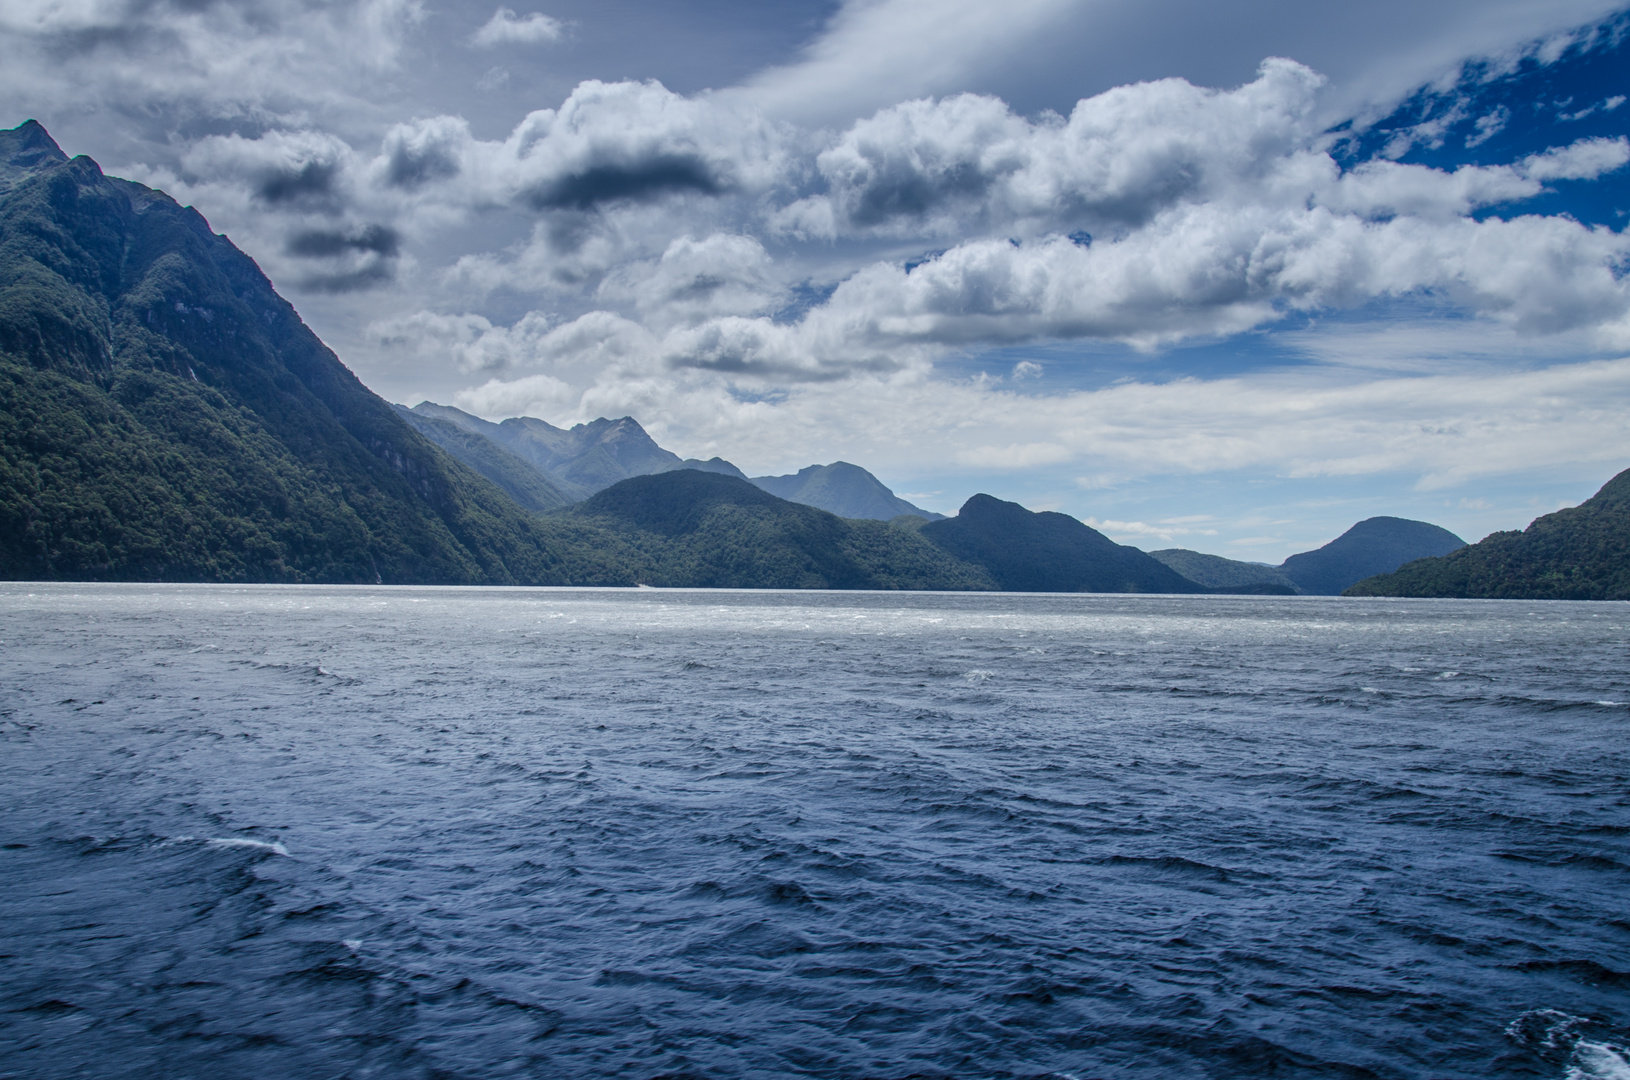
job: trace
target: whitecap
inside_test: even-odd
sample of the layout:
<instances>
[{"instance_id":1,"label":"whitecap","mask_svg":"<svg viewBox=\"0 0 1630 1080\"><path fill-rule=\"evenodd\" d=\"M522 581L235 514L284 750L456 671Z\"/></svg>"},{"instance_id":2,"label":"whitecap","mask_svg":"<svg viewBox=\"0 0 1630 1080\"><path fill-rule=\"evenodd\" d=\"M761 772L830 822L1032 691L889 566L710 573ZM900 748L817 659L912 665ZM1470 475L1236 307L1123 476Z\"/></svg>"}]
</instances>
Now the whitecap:
<instances>
[{"instance_id":1,"label":"whitecap","mask_svg":"<svg viewBox=\"0 0 1630 1080\"><path fill-rule=\"evenodd\" d=\"M1534 1046L1553 1051L1571 1046L1579 1040L1581 1027L1589 1023L1587 1018L1573 1015L1554 1009L1537 1009L1523 1012L1506 1026L1505 1035L1522 1044Z\"/></svg>"},{"instance_id":2,"label":"whitecap","mask_svg":"<svg viewBox=\"0 0 1630 1080\"><path fill-rule=\"evenodd\" d=\"M245 848L265 851L281 856L287 857L289 853L285 847L279 843L245 838L206 838L206 843L212 847L227 848Z\"/></svg>"},{"instance_id":3,"label":"whitecap","mask_svg":"<svg viewBox=\"0 0 1630 1080\"><path fill-rule=\"evenodd\" d=\"M1581 1040L1575 1047L1564 1080L1630 1080L1630 1059L1625 1048L1610 1044Z\"/></svg>"}]
</instances>

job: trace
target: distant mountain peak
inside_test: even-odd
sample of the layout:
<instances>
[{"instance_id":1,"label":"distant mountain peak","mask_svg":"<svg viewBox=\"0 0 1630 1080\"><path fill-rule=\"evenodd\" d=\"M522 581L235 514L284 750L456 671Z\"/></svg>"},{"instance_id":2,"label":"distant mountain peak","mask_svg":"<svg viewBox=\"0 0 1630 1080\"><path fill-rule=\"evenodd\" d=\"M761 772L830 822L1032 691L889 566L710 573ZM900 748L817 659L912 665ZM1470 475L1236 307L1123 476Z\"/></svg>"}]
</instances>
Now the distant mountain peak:
<instances>
[{"instance_id":1,"label":"distant mountain peak","mask_svg":"<svg viewBox=\"0 0 1630 1080\"><path fill-rule=\"evenodd\" d=\"M44 127L31 119L13 129L0 131L0 179L11 179L20 174L34 171L43 165L67 162L69 158L54 141Z\"/></svg>"},{"instance_id":2,"label":"distant mountain peak","mask_svg":"<svg viewBox=\"0 0 1630 1080\"><path fill-rule=\"evenodd\" d=\"M613 419L602 417L564 429L532 416L512 417L495 424L451 407L425 401L413 407L415 413L453 423L465 431L482 435L500 448L527 463L574 500L581 500L624 479L682 467L681 458L659 446L632 416Z\"/></svg>"},{"instance_id":3,"label":"distant mountain peak","mask_svg":"<svg viewBox=\"0 0 1630 1080\"><path fill-rule=\"evenodd\" d=\"M1076 519L1058 512L1033 512L1020 505L980 493L966 500L957 516L924 525L919 535L959 558L983 567L1004 590L1055 592L1201 592L1205 589L1138 549L1120 545Z\"/></svg>"},{"instance_id":4,"label":"distant mountain peak","mask_svg":"<svg viewBox=\"0 0 1630 1080\"><path fill-rule=\"evenodd\" d=\"M826 510L846 518L889 520L904 514L936 521L943 516L917 507L898 496L866 469L843 460L829 464L807 466L792 475L751 477L753 483L781 498Z\"/></svg>"},{"instance_id":5,"label":"distant mountain peak","mask_svg":"<svg viewBox=\"0 0 1630 1080\"><path fill-rule=\"evenodd\" d=\"M1406 563L1422 558L1440 556L1465 546L1465 541L1451 532L1430 523L1388 516L1377 516L1360 521L1334 540L1318 549L1288 557L1279 569L1306 593L1333 595L1340 593L1357 582L1378 574L1390 573Z\"/></svg>"}]
</instances>

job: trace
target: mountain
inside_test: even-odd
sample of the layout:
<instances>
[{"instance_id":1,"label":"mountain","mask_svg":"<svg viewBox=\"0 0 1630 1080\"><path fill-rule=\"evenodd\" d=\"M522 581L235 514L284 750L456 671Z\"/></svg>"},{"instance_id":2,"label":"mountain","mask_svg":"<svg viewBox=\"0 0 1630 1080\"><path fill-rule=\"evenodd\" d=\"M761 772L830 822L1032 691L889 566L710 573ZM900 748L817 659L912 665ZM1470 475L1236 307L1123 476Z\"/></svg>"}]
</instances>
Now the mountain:
<instances>
[{"instance_id":1,"label":"mountain","mask_svg":"<svg viewBox=\"0 0 1630 1080\"><path fill-rule=\"evenodd\" d=\"M1074 518L1055 512L1032 512L1019 505L980 493L967 500L956 517L931 522L916 530L923 538L964 561L984 568L1001 589L1012 591L1190 593L1209 591L1138 549L1117 544Z\"/></svg>"},{"instance_id":2,"label":"mountain","mask_svg":"<svg viewBox=\"0 0 1630 1080\"><path fill-rule=\"evenodd\" d=\"M679 469L690 469L748 479L737 466L719 457L684 460L657 445L637 422L628 416L614 421L602 418L564 430L532 417L511 418L495 424L455 408L426 401L405 412L435 423L422 423L418 429L428 438L503 487L512 480L507 468L489 472L490 463L469 444L469 436L478 436L527 463L572 502L580 500L623 479ZM750 478L752 483L780 498L822 509L846 518L886 520L905 514L936 521L944 516L921 509L898 497L865 469L842 461L827 465L812 465L793 475Z\"/></svg>"},{"instance_id":3,"label":"mountain","mask_svg":"<svg viewBox=\"0 0 1630 1080\"><path fill-rule=\"evenodd\" d=\"M564 507L575 501L542 471L505 450L490 439L438 417L416 413L400 405L395 405L397 414L422 435L473 470L494 483L523 508L535 512L544 512Z\"/></svg>"},{"instance_id":4,"label":"mountain","mask_svg":"<svg viewBox=\"0 0 1630 1080\"><path fill-rule=\"evenodd\" d=\"M866 469L840 460L828 465L811 465L792 475L753 477L752 483L781 498L826 510L845 518L888 520L903 515L911 515L930 520L940 520L943 515L921 509L898 497Z\"/></svg>"},{"instance_id":5,"label":"mountain","mask_svg":"<svg viewBox=\"0 0 1630 1080\"><path fill-rule=\"evenodd\" d=\"M1300 592L1280 568L1262 564L1239 561L1185 549L1162 549L1148 554L1188 579L1215 591L1235 591L1256 594L1293 594Z\"/></svg>"},{"instance_id":6,"label":"mountain","mask_svg":"<svg viewBox=\"0 0 1630 1080\"><path fill-rule=\"evenodd\" d=\"M1362 579L1396 570L1404 564L1420 558L1443 555L1465 546L1465 541L1449 531L1428 523L1392 517L1373 517L1359 522L1333 541L1316 550L1291 556L1279 568L1304 593L1335 596Z\"/></svg>"},{"instance_id":7,"label":"mountain","mask_svg":"<svg viewBox=\"0 0 1630 1080\"><path fill-rule=\"evenodd\" d=\"M0 577L35 579L632 584L638 555L616 537L584 524L534 516L573 501L532 467L494 444L435 417L405 416L366 390L301 322L250 260L197 216L161 193L104 175L85 157L69 162L37 123L0 134ZM452 457L414 430L433 429Z\"/></svg>"},{"instance_id":8,"label":"mountain","mask_svg":"<svg viewBox=\"0 0 1630 1080\"><path fill-rule=\"evenodd\" d=\"M716 456L709 459L703 460L692 458L685 459L676 467L731 476L743 480L749 479L740 469L733 464Z\"/></svg>"},{"instance_id":9,"label":"mountain","mask_svg":"<svg viewBox=\"0 0 1630 1080\"><path fill-rule=\"evenodd\" d=\"M1630 600L1630 469L1613 476L1594 496L1579 506L1539 517L1524 530L1496 532L1479 542L1443 556L1412 561L1393 572L1359 581L1344 593L1351 596L1454 597L1492 599Z\"/></svg>"},{"instance_id":10,"label":"mountain","mask_svg":"<svg viewBox=\"0 0 1630 1080\"><path fill-rule=\"evenodd\" d=\"M554 485L575 502L628 477L685 467L679 456L658 446L631 416L613 420L602 418L564 430L532 417L516 417L494 424L451 407L424 401L410 410L416 414L436 418L483 437L541 471Z\"/></svg>"},{"instance_id":11,"label":"mountain","mask_svg":"<svg viewBox=\"0 0 1630 1080\"><path fill-rule=\"evenodd\" d=\"M503 492L425 440L355 378L304 324L250 260L192 210L143 185L105 176L89 157L67 158L40 125L31 121L0 135L0 577L33 579L399 582L552 582L562 580L561 554L548 534Z\"/></svg>"},{"instance_id":12,"label":"mountain","mask_svg":"<svg viewBox=\"0 0 1630 1080\"><path fill-rule=\"evenodd\" d=\"M714 587L971 590L997 587L989 574L946 553L917 534L878 521L848 520L818 509L783 500L738 477L684 468L632 478L603 490L569 511L570 518L608 532L639 553L638 582L658 586Z\"/></svg>"}]
</instances>

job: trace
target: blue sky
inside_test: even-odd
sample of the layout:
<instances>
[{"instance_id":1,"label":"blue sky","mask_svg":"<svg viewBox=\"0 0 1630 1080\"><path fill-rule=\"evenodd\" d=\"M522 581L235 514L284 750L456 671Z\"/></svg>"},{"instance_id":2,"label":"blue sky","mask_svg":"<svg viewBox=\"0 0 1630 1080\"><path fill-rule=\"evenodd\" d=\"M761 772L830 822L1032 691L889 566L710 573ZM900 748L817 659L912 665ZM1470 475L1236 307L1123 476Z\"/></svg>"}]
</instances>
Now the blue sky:
<instances>
[{"instance_id":1,"label":"blue sky","mask_svg":"<svg viewBox=\"0 0 1630 1080\"><path fill-rule=\"evenodd\" d=\"M1378 1L1360 6L1185 0L863 0L799 3L430 3L417 0L17 0L0 11L0 82L16 123L38 117L67 150L175 194L256 258L317 331L376 392L409 404L428 397L494 418L529 413L560 424L629 413L680 454L727 457L754 474L846 458L925 506L951 513L975 490L1077 515L1125 542L1277 561L1376 513L1425 518L1474 539L1584 498L1630 462L1630 100L1626 4L1592 0Z\"/></svg>"}]
</instances>

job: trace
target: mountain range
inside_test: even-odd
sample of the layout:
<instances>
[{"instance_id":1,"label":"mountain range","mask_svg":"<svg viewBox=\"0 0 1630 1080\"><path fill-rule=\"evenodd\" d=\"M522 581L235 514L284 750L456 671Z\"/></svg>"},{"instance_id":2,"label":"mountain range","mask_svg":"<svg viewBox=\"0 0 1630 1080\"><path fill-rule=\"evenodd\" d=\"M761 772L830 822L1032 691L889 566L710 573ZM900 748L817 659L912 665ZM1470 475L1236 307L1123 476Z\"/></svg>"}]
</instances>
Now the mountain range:
<instances>
[{"instance_id":1,"label":"mountain range","mask_svg":"<svg viewBox=\"0 0 1630 1080\"><path fill-rule=\"evenodd\" d=\"M1278 586L1286 592L1335 596L1361 580L1392 571L1413 560L1447 554L1465 546L1465 541L1447 530L1429 523L1379 515L1359 522L1331 542L1315 550L1290 556L1279 567L1237 561L1183 549L1168 549L1152 552L1154 558L1194 581L1213 588Z\"/></svg>"},{"instance_id":2,"label":"mountain range","mask_svg":"<svg viewBox=\"0 0 1630 1080\"><path fill-rule=\"evenodd\" d=\"M1586 504L1468 548L1444 529L1394 518L1368 519L1325 547L1269 568L1176 549L1152 554L1118 544L1073 518L975 494L952 519L912 506L862 468L842 461L753 479L724 459L686 460L657 445L633 418L603 419L565 429L525 416L493 423L444 405L393 406L371 393L305 325L246 254L164 193L104 174L88 157L68 158L36 122L0 133L0 577L11 579L721 586L1147 592L1349 592L1375 595L1625 596L1626 475ZM1392 577L1354 581L1409 563Z\"/></svg>"},{"instance_id":3,"label":"mountain range","mask_svg":"<svg viewBox=\"0 0 1630 1080\"><path fill-rule=\"evenodd\" d=\"M741 469L717 456L707 460L685 459L659 446L633 418L603 419L563 429L529 416L492 423L452 407L425 401L409 409L397 405L398 412L423 435L502 487L512 482L516 459L536 472L567 501L581 500L623 479L681 469L718 473L746 480L783 499L823 509L843 517L885 520L904 514L935 521L943 516L900 499L867 470L846 462L809 466L792 475L748 477ZM469 442L473 435L507 454L496 455Z\"/></svg>"}]
</instances>

